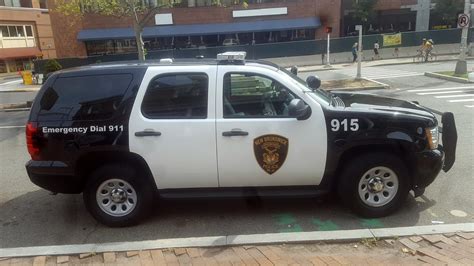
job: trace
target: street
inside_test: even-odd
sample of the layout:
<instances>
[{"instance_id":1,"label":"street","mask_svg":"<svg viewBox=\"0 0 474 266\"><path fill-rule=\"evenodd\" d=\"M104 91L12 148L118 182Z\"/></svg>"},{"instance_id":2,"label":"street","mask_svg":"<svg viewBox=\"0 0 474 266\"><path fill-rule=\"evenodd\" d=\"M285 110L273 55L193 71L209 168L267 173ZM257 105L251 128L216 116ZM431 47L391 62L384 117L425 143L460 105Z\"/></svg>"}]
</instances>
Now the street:
<instances>
[{"instance_id":1,"label":"street","mask_svg":"<svg viewBox=\"0 0 474 266\"><path fill-rule=\"evenodd\" d=\"M52 195L29 182L24 166L29 157L26 149L24 127L29 112L0 112L0 236L0 248L49 245L116 242L188 237L267 233L317 231L408 226L474 222L474 177L473 173L474 149L474 84L464 84L440 80L423 76L424 71L454 70L455 62L436 62L432 63L369 67L363 68L362 76L390 85L391 89L366 91L370 93L410 101L417 101L422 105L437 110L454 112L458 134L457 156L455 166L447 173L442 172L422 196L416 199L410 196L402 209L392 216L379 219L360 219L332 198L292 198L256 200L236 199L169 200L157 202L154 215L139 226L127 228L109 228L97 223L86 211L82 201L82 195ZM324 80L339 79L355 76L355 64L339 70L300 73L303 78L315 73ZM9 103L17 99L32 100L35 93L30 92L0 93L0 103ZM468 69L473 70L474 61L468 61Z\"/></svg>"}]
</instances>

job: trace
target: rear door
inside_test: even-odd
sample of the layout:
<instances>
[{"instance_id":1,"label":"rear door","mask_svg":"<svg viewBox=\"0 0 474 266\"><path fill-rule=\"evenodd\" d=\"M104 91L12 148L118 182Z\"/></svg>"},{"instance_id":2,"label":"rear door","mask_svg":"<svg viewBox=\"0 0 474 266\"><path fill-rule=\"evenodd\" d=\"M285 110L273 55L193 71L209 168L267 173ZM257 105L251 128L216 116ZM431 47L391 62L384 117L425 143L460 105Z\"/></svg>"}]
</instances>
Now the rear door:
<instances>
[{"instance_id":1,"label":"rear door","mask_svg":"<svg viewBox=\"0 0 474 266\"><path fill-rule=\"evenodd\" d=\"M130 119L130 151L141 155L146 161L150 168L159 189L211 187L218 187L217 168L215 118L215 98L216 66L189 66L166 66L150 67L145 75L134 104Z\"/></svg>"}]
</instances>

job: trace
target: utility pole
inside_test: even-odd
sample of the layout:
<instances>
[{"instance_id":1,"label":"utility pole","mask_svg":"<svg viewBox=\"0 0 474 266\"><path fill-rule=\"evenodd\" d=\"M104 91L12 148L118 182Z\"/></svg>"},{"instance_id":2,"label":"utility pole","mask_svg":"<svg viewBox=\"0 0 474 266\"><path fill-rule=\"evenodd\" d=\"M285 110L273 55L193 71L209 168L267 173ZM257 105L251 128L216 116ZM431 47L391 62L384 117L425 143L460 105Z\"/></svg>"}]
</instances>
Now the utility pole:
<instances>
[{"instance_id":1,"label":"utility pole","mask_svg":"<svg viewBox=\"0 0 474 266\"><path fill-rule=\"evenodd\" d=\"M357 74L356 79L361 79L361 70L362 52L362 25L357 25L356 24L355 29L359 31L358 51L358 55L357 59L358 61L357 70Z\"/></svg>"},{"instance_id":2,"label":"utility pole","mask_svg":"<svg viewBox=\"0 0 474 266\"><path fill-rule=\"evenodd\" d=\"M325 68L331 68L330 59L330 35L332 32L332 27L326 27L325 32L326 30L327 36L327 46L326 63Z\"/></svg>"},{"instance_id":3,"label":"utility pole","mask_svg":"<svg viewBox=\"0 0 474 266\"><path fill-rule=\"evenodd\" d=\"M456 64L455 73L459 75L466 74L467 72L466 51L467 53L467 41L470 23L470 15L471 5L470 0L465 0L464 14L461 15L458 20L458 25L463 28L462 29L460 48L460 53L459 58Z\"/></svg>"}]
</instances>

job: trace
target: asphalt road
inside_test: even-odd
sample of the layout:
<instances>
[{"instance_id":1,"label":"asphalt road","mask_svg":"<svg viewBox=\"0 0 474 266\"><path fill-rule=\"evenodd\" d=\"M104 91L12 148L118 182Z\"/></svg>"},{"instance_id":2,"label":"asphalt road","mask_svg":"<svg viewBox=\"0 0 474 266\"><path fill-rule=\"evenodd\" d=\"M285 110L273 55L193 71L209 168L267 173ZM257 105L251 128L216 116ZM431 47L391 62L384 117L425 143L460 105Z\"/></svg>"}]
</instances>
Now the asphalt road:
<instances>
[{"instance_id":1,"label":"asphalt road","mask_svg":"<svg viewBox=\"0 0 474 266\"><path fill-rule=\"evenodd\" d=\"M416 199L410 196L403 208L394 215L380 219L360 219L333 199L266 199L260 202L242 199L222 200L170 200L159 202L152 217L138 226L127 228L108 228L97 223L86 211L83 205L81 195L51 195L32 184L25 173L24 164L29 158L26 151L23 125L26 120L27 112L0 113L0 248L9 247L129 241L184 237L263 233L390 227L452 223L474 222L474 178L473 171L474 143L473 139L474 109L470 107L474 102L449 102L449 98L435 98L438 94L418 94L423 92L411 91L437 88L441 91L446 88L463 87L474 88L474 85L447 82L418 75L410 76L377 79L392 86L390 90L369 91L372 93L411 101L415 100L428 107L444 111L450 111L455 114L459 138L458 143L457 160L452 170L447 173L441 173L432 185L427 188L425 195ZM417 72L419 67L426 70L433 68L449 69L454 63L434 63L429 65L406 65L381 67L377 70L387 70L390 74L399 71ZM346 75L328 71L317 73L321 75ZM468 96L473 90L460 90ZM17 128L8 128L4 126L22 126Z\"/></svg>"}]
</instances>

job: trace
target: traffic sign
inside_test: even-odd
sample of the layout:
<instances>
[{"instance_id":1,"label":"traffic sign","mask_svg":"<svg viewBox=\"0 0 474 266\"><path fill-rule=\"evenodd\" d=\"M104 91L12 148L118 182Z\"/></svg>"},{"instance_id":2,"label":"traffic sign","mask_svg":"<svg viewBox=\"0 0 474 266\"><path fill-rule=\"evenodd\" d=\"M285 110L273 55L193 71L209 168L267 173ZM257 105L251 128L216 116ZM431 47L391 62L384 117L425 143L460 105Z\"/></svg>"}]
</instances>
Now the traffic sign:
<instances>
[{"instance_id":1,"label":"traffic sign","mask_svg":"<svg viewBox=\"0 0 474 266\"><path fill-rule=\"evenodd\" d=\"M458 19L458 27L460 28L464 28L469 27L470 23L470 18L469 14L459 14Z\"/></svg>"}]
</instances>

